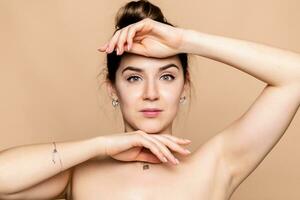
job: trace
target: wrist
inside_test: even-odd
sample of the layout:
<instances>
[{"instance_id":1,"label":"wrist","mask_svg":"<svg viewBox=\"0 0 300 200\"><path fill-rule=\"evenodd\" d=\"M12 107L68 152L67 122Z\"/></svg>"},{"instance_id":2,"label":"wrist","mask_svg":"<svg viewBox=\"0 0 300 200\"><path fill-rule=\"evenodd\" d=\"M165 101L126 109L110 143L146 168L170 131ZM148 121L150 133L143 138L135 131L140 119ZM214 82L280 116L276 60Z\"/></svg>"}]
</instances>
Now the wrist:
<instances>
[{"instance_id":1,"label":"wrist","mask_svg":"<svg viewBox=\"0 0 300 200\"><path fill-rule=\"evenodd\" d=\"M101 158L103 158L107 156L106 149L106 141L105 136L96 136L98 137L91 138L91 146L92 144L95 148L94 149L94 156Z\"/></svg>"},{"instance_id":2,"label":"wrist","mask_svg":"<svg viewBox=\"0 0 300 200\"><path fill-rule=\"evenodd\" d=\"M204 47L203 43L206 35L195 30L191 29L184 29L182 39L182 43L180 49L180 53L185 53L192 54L203 55L204 53Z\"/></svg>"}]
</instances>

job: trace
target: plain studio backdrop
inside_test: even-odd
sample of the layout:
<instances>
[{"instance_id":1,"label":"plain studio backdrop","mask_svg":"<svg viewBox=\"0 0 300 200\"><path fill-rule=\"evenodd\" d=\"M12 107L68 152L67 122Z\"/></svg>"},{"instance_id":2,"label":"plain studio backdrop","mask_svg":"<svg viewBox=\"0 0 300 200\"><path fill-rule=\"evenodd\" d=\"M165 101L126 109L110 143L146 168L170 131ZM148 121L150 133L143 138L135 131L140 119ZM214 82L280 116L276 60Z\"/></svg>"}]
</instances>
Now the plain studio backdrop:
<instances>
[{"instance_id":1,"label":"plain studio backdrop","mask_svg":"<svg viewBox=\"0 0 300 200\"><path fill-rule=\"evenodd\" d=\"M0 116L0 150L14 146L25 144L81 139L115 133L124 131L120 110L114 110L104 87L100 87L101 79L96 77L105 64L105 54L96 50L110 38L113 32L114 18L118 9L128 1L117 0L79 0L75 1L69 0L0 0L0 89L1 93ZM161 0L150 1L158 5L170 22L180 27L194 29L199 31L258 42L293 51L300 52L300 28L299 24L300 14L299 10L300 4L299 0L222 0L187 0L183 1ZM190 112L188 113L187 104L183 105L174 125L174 135L191 139L193 143L189 147L193 151L215 134L246 111L267 84L228 65L198 56L192 56L190 61L191 77L195 88ZM300 170L300 121L298 112L281 140L258 167L240 186L233 195L232 200L300 200Z\"/></svg>"}]
</instances>

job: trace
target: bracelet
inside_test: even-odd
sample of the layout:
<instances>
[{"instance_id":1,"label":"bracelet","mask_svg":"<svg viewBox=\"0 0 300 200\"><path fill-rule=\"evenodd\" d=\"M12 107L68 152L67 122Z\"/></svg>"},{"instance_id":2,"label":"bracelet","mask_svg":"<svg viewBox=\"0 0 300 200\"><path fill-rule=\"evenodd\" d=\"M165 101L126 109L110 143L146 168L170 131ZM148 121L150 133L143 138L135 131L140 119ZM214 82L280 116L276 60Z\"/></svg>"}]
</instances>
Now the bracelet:
<instances>
[{"instance_id":1,"label":"bracelet","mask_svg":"<svg viewBox=\"0 0 300 200\"><path fill-rule=\"evenodd\" d=\"M57 154L59 158L61 167L61 172L63 168L63 167L61 159L56 148L56 144L57 143L53 142L54 148L53 152L51 153L53 153L52 156L52 160L54 164L56 163L55 160L55 155Z\"/></svg>"}]
</instances>

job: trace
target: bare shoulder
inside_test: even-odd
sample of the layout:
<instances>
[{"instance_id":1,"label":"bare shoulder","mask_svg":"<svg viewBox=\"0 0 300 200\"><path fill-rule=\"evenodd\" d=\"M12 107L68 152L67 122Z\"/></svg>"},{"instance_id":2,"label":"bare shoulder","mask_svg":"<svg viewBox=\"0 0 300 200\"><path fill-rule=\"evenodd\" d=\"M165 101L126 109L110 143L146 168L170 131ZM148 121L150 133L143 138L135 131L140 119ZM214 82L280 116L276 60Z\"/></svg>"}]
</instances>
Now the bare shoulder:
<instances>
[{"instance_id":1,"label":"bare shoulder","mask_svg":"<svg viewBox=\"0 0 300 200\"><path fill-rule=\"evenodd\" d=\"M225 161L223 152L223 141L219 134L216 134L201 145L193 152L192 151L190 162L191 168L195 169L197 172L198 170L200 175L203 172L207 174L210 174L212 178L215 178L215 182L222 183L224 188L228 187L229 189L232 179L232 175L228 166Z\"/></svg>"}]
</instances>

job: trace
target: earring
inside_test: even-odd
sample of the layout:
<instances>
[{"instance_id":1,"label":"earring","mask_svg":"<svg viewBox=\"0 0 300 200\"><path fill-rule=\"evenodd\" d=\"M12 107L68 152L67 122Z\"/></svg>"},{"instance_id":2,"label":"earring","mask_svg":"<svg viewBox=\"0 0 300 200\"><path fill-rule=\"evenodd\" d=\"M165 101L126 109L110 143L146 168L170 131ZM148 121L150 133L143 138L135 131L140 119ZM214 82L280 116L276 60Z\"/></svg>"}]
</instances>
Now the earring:
<instances>
[{"instance_id":1,"label":"earring","mask_svg":"<svg viewBox=\"0 0 300 200\"><path fill-rule=\"evenodd\" d=\"M114 100L116 99L113 99L112 102L113 107L116 107L119 103L118 99Z\"/></svg>"},{"instance_id":2,"label":"earring","mask_svg":"<svg viewBox=\"0 0 300 200\"><path fill-rule=\"evenodd\" d=\"M186 99L186 97L184 96L182 97L180 97L180 103L184 103L184 102Z\"/></svg>"}]
</instances>

